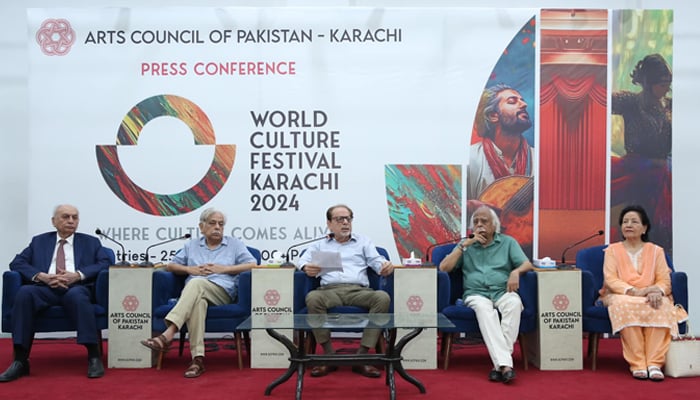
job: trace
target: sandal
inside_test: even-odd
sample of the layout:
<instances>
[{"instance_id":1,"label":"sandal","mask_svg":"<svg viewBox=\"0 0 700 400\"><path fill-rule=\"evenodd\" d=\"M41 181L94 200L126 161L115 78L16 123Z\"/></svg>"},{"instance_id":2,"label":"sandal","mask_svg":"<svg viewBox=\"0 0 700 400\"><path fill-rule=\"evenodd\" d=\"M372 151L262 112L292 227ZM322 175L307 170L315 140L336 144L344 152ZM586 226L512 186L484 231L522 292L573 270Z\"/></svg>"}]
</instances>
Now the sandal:
<instances>
[{"instance_id":1,"label":"sandal","mask_svg":"<svg viewBox=\"0 0 700 400\"><path fill-rule=\"evenodd\" d=\"M648 366L648 371L649 379L656 382L663 381L665 377L663 373L660 368L661 367L655 366L650 366L649 368Z\"/></svg>"},{"instance_id":2,"label":"sandal","mask_svg":"<svg viewBox=\"0 0 700 400\"><path fill-rule=\"evenodd\" d=\"M205 371L204 362L203 363L204 357L200 356L196 356L191 363L184 373L184 377L189 378L195 378L200 376Z\"/></svg>"},{"instance_id":3,"label":"sandal","mask_svg":"<svg viewBox=\"0 0 700 400\"><path fill-rule=\"evenodd\" d=\"M164 353L168 352L170 348L171 342L168 342L165 336L161 334L161 335L144 340L143 339L140 343L146 347L150 348L152 350L157 352Z\"/></svg>"},{"instance_id":4,"label":"sandal","mask_svg":"<svg viewBox=\"0 0 700 400\"><path fill-rule=\"evenodd\" d=\"M633 377L636 379L642 380L646 380L648 378L648 374L647 370L636 370L632 372Z\"/></svg>"}]
</instances>

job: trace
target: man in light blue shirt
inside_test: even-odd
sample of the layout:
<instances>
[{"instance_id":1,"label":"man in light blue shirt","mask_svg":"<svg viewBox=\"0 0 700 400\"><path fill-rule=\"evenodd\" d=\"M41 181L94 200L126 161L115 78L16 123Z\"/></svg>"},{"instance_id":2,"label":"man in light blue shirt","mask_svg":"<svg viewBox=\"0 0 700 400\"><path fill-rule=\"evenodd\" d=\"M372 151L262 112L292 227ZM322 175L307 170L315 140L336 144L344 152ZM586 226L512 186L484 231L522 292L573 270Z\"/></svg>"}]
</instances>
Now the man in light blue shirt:
<instances>
[{"instance_id":1,"label":"man in light blue shirt","mask_svg":"<svg viewBox=\"0 0 700 400\"><path fill-rule=\"evenodd\" d=\"M386 292L370 288L366 268L371 268L380 276L387 276L393 273L393 265L377 252L376 248L369 238L352 233L352 221L354 216L352 210L347 205L336 205L329 208L326 213L327 227L333 235L311 245L298 261L299 268L311 277L321 277L321 287L308 293L306 303L309 314L325 314L329 308L345 305L357 306L368 309L370 313L385 313L389 311L390 297ZM312 262L313 254L319 251L340 253L343 271L323 271L322 266ZM365 328L358 353L362 354L375 347L381 330ZM326 329L314 329L313 333L317 342L321 345L326 354L334 353L330 338L330 331ZM378 378L381 374L378 369L370 365L352 367L352 371L367 377ZM324 365L312 367L311 373L312 378L326 375L338 368Z\"/></svg>"},{"instance_id":2,"label":"man in light blue shirt","mask_svg":"<svg viewBox=\"0 0 700 400\"><path fill-rule=\"evenodd\" d=\"M188 327L192 362L183 375L188 378L199 377L204 371L204 337L206 314L208 305L218 305L229 304L236 300L237 296L239 274L256 266L256 261L242 241L223 234L226 218L224 213L209 207L201 213L199 226L202 236L189 241L176 254L167 269L176 274L187 274L186 284L176 305L164 319L168 327L161 335L140 342L156 352L164 352L168 350L175 334L185 323Z\"/></svg>"}]
</instances>

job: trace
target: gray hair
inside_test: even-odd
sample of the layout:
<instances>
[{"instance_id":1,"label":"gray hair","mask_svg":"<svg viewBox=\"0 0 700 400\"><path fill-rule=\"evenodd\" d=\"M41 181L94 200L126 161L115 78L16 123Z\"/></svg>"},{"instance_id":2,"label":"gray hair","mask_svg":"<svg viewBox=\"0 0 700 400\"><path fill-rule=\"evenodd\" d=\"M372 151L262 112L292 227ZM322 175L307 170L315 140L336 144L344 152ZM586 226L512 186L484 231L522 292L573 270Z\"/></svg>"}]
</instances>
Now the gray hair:
<instances>
[{"instance_id":1,"label":"gray hair","mask_svg":"<svg viewBox=\"0 0 700 400\"><path fill-rule=\"evenodd\" d=\"M201 215L200 216L200 223L206 223L211 216L216 213L222 214L225 224L227 219L225 214L221 211L212 207L211 207L202 211Z\"/></svg>"},{"instance_id":2,"label":"gray hair","mask_svg":"<svg viewBox=\"0 0 700 400\"><path fill-rule=\"evenodd\" d=\"M473 230L474 226L474 215L476 215L478 211L483 210L488 210L491 216L495 229L495 233L500 233L501 229L501 223L499 218L497 214L490 206L482 205L475 210L472 215L470 222L470 229Z\"/></svg>"},{"instance_id":3,"label":"gray hair","mask_svg":"<svg viewBox=\"0 0 700 400\"><path fill-rule=\"evenodd\" d=\"M52 217L58 217L59 210L62 208L67 207L75 209L78 213L79 212L78 208L75 206L71 204L60 204L56 206L55 207L53 211Z\"/></svg>"}]
</instances>

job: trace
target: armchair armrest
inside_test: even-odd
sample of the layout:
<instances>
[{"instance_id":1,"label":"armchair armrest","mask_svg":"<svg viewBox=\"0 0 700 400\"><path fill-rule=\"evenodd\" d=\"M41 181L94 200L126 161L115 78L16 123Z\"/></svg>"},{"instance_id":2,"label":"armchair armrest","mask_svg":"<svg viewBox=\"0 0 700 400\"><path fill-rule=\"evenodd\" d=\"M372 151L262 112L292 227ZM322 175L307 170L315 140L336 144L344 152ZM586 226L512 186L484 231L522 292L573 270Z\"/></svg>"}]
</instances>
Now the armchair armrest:
<instances>
[{"instance_id":1,"label":"armchair armrest","mask_svg":"<svg viewBox=\"0 0 700 400\"><path fill-rule=\"evenodd\" d=\"M379 276L379 282L378 288L374 288L377 290L381 290L388 293L390 297L390 305L389 312L393 314L394 306L394 275L393 273L387 276Z\"/></svg>"},{"instance_id":2,"label":"armchair armrest","mask_svg":"<svg viewBox=\"0 0 700 400\"><path fill-rule=\"evenodd\" d=\"M519 293L522 302L525 309L538 310L538 296L537 273L533 271L529 271L520 277L520 286Z\"/></svg>"},{"instance_id":3,"label":"armchair armrest","mask_svg":"<svg viewBox=\"0 0 700 400\"><path fill-rule=\"evenodd\" d=\"M538 284L537 273L533 271L529 271L520 277L520 287L518 292L523 305L523 309L519 331L524 333L533 331L537 328L538 306Z\"/></svg>"},{"instance_id":4,"label":"armchair armrest","mask_svg":"<svg viewBox=\"0 0 700 400\"><path fill-rule=\"evenodd\" d=\"M3 284L2 307L2 315L4 320L6 316L10 315L16 295L22 283L22 277L17 271L5 271L3 275Z\"/></svg>"},{"instance_id":5,"label":"armchair armrest","mask_svg":"<svg viewBox=\"0 0 700 400\"><path fill-rule=\"evenodd\" d=\"M105 269L100 271L98 275L96 280L95 291L96 303L108 310L109 298L109 269Z\"/></svg>"},{"instance_id":6,"label":"armchair armrest","mask_svg":"<svg viewBox=\"0 0 700 400\"><path fill-rule=\"evenodd\" d=\"M672 293L675 303L682 305L688 312L688 303L687 276L685 272L671 272L671 281ZM683 323L679 325L679 330L681 334L687 333L687 323Z\"/></svg>"},{"instance_id":7,"label":"armchair armrest","mask_svg":"<svg viewBox=\"0 0 700 400\"><path fill-rule=\"evenodd\" d=\"M450 289L450 279L448 273L438 270L437 273L437 300L438 312L442 311L445 308L450 305L450 300L451 296Z\"/></svg>"},{"instance_id":8,"label":"armchair armrest","mask_svg":"<svg viewBox=\"0 0 700 400\"><path fill-rule=\"evenodd\" d=\"M687 274L684 272L672 272L671 275L672 294L676 304L681 304L688 312L688 291Z\"/></svg>"},{"instance_id":9,"label":"armchair armrest","mask_svg":"<svg viewBox=\"0 0 700 400\"><path fill-rule=\"evenodd\" d=\"M594 305L598 297L597 292L600 288L595 288L595 282L593 274L590 271L584 270L581 271L582 287L582 297L581 299L583 308L589 307Z\"/></svg>"},{"instance_id":10,"label":"armchair armrest","mask_svg":"<svg viewBox=\"0 0 700 400\"><path fill-rule=\"evenodd\" d=\"M320 287L320 278L307 276L305 272L296 270L294 277L294 313L306 308L305 297L309 292Z\"/></svg>"},{"instance_id":11,"label":"armchair armrest","mask_svg":"<svg viewBox=\"0 0 700 400\"><path fill-rule=\"evenodd\" d=\"M244 309L251 310L251 301L252 285L251 281L252 271L245 271L240 273L238 283L238 305Z\"/></svg>"},{"instance_id":12,"label":"armchair armrest","mask_svg":"<svg viewBox=\"0 0 700 400\"><path fill-rule=\"evenodd\" d=\"M182 287L178 285L178 278L174 273L160 269L154 271L152 279L152 304L153 310L168 303L171 298L179 297Z\"/></svg>"},{"instance_id":13,"label":"armchair armrest","mask_svg":"<svg viewBox=\"0 0 700 400\"><path fill-rule=\"evenodd\" d=\"M305 297L308 292L307 287L309 283L309 279L304 271L296 270L294 274L293 294L294 304L293 303L294 314L306 307L305 301Z\"/></svg>"}]
</instances>

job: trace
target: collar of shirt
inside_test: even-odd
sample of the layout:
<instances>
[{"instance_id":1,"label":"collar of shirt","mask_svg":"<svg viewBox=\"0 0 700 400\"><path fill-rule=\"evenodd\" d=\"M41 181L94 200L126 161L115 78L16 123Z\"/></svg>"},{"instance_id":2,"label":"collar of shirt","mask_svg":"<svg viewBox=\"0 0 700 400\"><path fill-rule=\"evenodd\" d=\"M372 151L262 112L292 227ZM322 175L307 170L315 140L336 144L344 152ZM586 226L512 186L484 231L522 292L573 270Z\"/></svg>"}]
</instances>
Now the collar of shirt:
<instances>
[{"instance_id":1,"label":"collar of shirt","mask_svg":"<svg viewBox=\"0 0 700 400\"><path fill-rule=\"evenodd\" d=\"M219 244L218 246L210 250L214 250L219 248L222 246L228 246L229 242L228 243L229 238L227 236L223 236L222 240ZM202 247L206 247L208 248L206 241L206 237L202 236L199 239L199 246Z\"/></svg>"},{"instance_id":2,"label":"collar of shirt","mask_svg":"<svg viewBox=\"0 0 700 400\"><path fill-rule=\"evenodd\" d=\"M64 239L71 247L73 246L75 237L75 234L71 234L70 236ZM62 239L58 233L57 232L56 242L56 246L58 246L60 241Z\"/></svg>"},{"instance_id":3,"label":"collar of shirt","mask_svg":"<svg viewBox=\"0 0 700 400\"><path fill-rule=\"evenodd\" d=\"M333 237L331 239L330 236L327 240L327 242L335 241L336 242L340 244L343 244L351 241L353 242L357 242L358 238L352 232L350 233L350 237L347 241L343 242L340 242Z\"/></svg>"}]
</instances>

